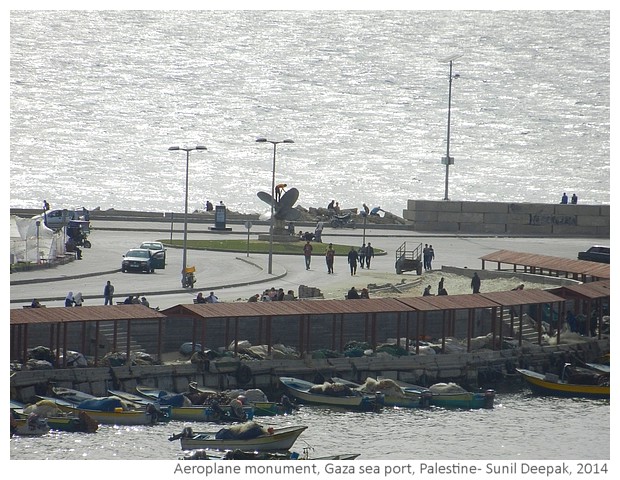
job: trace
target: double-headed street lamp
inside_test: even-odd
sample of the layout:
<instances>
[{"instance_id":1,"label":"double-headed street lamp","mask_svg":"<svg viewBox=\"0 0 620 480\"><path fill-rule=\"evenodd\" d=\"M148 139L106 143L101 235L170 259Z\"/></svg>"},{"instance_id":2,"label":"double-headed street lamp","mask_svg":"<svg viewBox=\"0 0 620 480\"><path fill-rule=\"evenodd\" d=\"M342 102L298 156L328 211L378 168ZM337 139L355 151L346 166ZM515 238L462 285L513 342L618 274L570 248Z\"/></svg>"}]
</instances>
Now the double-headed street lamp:
<instances>
[{"instance_id":1,"label":"double-headed street lamp","mask_svg":"<svg viewBox=\"0 0 620 480\"><path fill-rule=\"evenodd\" d=\"M263 137L256 139L256 142L263 143L271 143L273 146L273 161L272 176L271 199L270 235L270 237L268 264L268 273L272 275L273 253L274 218L275 202L275 179L276 157L276 148L279 143L294 143L292 139L287 139L280 141L273 141Z\"/></svg>"},{"instance_id":2,"label":"double-headed street lamp","mask_svg":"<svg viewBox=\"0 0 620 480\"><path fill-rule=\"evenodd\" d=\"M449 165L454 164L454 158L450 156L450 125L451 105L451 101L452 79L460 77L458 74L453 75L452 71L453 67L453 61L461 57L463 54L455 54L443 59L439 61L442 63L449 63L449 86L448 109L447 132L447 145L446 156L442 158L442 164L446 164L445 185L445 193L444 200L449 200L448 191Z\"/></svg>"},{"instance_id":3,"label":"double-headed street lamp","mask_svg":"<svg viewBox=\"0 0 620 480\"><path fill-rule=\"evenodd\" d=\"M185 197L184 222L183 256L182 261L182 287L184 288L188 286L187 279L187 241L188 219L188 183L189 161L190 151L197 150L206 150L205 146L200 145L193 147L185 147L173 146L169 147L169 151L177 151L181 150L186 152L186 165L185 188Z\"/></svg>"}]
</instances>

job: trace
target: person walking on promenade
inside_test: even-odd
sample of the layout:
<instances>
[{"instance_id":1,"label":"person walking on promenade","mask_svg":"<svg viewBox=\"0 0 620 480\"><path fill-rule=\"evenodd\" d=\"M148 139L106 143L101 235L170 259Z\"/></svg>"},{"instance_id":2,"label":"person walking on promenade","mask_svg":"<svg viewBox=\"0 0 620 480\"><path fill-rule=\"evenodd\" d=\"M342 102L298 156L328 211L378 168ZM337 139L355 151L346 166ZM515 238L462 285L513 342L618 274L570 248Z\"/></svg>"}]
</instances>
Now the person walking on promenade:
<instances>
[{"instance_id":1,"label":"person walking on promenade","mask_svg":"<svg viewBox=\"0 0 620 480\"><path fill-rule=\"evenodd\" d=\"M481 280L480 279L477 273L478 272L474 272L474 275L471 281L471 287L474 294L479 293L480 293Z\"/></svg>"},{"instance_id":2,"label":"person walking on promenade","mask_svg":"<svg viewBox=\"0 0 620 480\"><path fill-rule=\"evenodd\" d=\"M367 248L365 243L364 242L358 251L359 262L360 268L364 269L366 253Z\"/></svg>"},{"instance_id":3,"label":"person walking on promenade","mask_svg":"<svg viewBox=\"0 0 620 480\"><path fill-rule=\"evenodd\" d=\"M109 280L108 280L104 288L104 305L113 305L114 287Z\"/></svg>"},{"instance_id":4,"label":"person walking on promenade","mask_svg":"<svg viewBox=\"0 0 620 480\"><path fill-rule=\"evenodd\" d=\"M372 247L370 242L368 242L366 250L366 254L365 259L366 257L366 269L370 269L371 258L374 258L374 248Z\"/></svg>"},{"instance_id":5,"label":"person walking on promenade","mask_svg":"<svg viewBox=\"0 0 620 480\"><path fill-rule=\"evenodd\" d=\"M348 252L347 261L349 265L351 274L352 276L356 274L358 262L358 254L354 247L352 245L349 254Z\"/></svg>"},{"instance_id":6,"label":"person walking on promenade","mask_svg":"<svg viewBox=\"0 0 620 480\"><path fill-rule=\"evenodd\" d=\"M333 247L332 243L330 243L327 250L325 255L328 274L333 274L334 272L333 268L335 256L335 251Z\"/></svg>"},{"instance_id":7,"label":"person walking on promenade","mask_svg":"<svg viewBox=\"0 0 620 480\"><path fill-rule=\"evenodd\" d=\"M324 228L324 222L320 220L319 220L315 228L315 241L319 243L322 243L322 232Z\"/></svg>"},{"instance_id":8,"label":"person walking on promenade","mask_svg":"<svg viewBox=\"0 0 620 480\"><path fill-rule=\"evenodd\" d=\"M303 252L305 260L306 270L310 270L311 258L313 248L310 242L311 241L307 241L303 248Z\"/></svg>"}]
</instances>

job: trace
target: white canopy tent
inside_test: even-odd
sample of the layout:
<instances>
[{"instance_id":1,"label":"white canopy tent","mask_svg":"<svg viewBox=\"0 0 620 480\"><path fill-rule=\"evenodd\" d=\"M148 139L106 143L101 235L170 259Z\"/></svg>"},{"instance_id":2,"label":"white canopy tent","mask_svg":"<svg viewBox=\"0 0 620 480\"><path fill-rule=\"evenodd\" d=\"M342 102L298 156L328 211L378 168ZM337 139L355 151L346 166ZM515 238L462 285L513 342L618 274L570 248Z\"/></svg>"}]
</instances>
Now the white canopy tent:
<instances>
[{"instance_id":1,"label":"white canopy tent","mask_svg":"<svg viewBox=\"0 0 620 480\"><path fill-rule=\"evenodd\" d=\"M32 262L37 263L44 259L49 261L56 259L58 255L64 254L63 232L56 233L45 226L42 215L38 215L31 218L22 218L14 215L10 215L11 263L24 262Z\"/></svg>"}]
</instances>

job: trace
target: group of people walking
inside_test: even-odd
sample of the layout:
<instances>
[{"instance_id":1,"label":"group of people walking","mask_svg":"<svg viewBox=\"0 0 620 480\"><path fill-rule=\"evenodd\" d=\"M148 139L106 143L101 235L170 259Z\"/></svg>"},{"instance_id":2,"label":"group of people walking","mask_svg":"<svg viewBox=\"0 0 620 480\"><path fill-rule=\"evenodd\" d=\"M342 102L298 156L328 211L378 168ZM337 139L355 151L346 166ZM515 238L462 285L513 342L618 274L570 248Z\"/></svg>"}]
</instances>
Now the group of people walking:
<instances>
[{"instance_id":1,"label":"group of people walking","mask_svg":"<svg viewBox=\"0 0 620 480\"><path fill-rule=\"evenodd\" d=\"M351 275L355 275L358 267L362 268L370 269L371 260L375 255L374 248L369 241L368 245L365 243L358 249L352 246L347 256L347 262L350 269ZM334 263L336 254L332 243L329 243L325 253L325 257L328 275L334 273ZM307 241L303 248L303 253L306 270L309 270L311 265L312 256L314 248L310 241Z\"/></svg>"}]
</instances>

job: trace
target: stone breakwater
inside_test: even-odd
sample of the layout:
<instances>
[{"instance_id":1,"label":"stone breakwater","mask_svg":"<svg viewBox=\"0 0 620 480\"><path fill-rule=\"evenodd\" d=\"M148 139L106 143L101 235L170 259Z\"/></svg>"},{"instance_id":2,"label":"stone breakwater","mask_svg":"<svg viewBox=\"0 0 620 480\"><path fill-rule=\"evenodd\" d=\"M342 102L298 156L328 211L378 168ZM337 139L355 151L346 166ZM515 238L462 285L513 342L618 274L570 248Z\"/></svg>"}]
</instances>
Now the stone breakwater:
<instances>
[{"instance_id":1,"label":"stone breakwater","mask_svg":"<svg viewBox=\"0 0 620 480\"><path fill-rule=\"evenodd\" d=\"M576 237L581 236L609 238L610 232L610 205L599 205L483 202L409 200L403 216L410 228L417 231L425 231L464 234L493 234L515 236L527 235L540 236Z\"/></svg>"}]
</instances>

